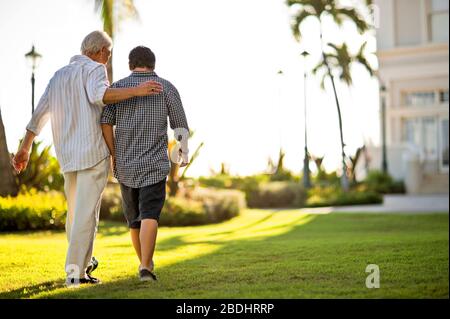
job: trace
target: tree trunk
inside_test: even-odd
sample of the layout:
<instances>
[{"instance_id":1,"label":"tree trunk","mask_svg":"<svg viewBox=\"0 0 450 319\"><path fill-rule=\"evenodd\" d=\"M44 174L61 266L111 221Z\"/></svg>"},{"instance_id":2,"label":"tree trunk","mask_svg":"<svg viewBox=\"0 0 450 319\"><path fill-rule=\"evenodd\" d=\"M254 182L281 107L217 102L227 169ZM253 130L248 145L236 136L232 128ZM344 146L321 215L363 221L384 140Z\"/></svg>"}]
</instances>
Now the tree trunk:
<instances>
[{"instance_id":1,"label":"tree trunk","mask_svg":"<svg viewBox=\"0 0 450 319\"><path fill-rule=\"evenodd\" d=\"M332 85L335 100L338 114L339 125L340 135L341 148L342 164L342 171L343 169L341 180L341 184L342 188L346 193L349 189L349 183L347 175L347 166L345 160L345 151L344 149L345 145L343 135L342 119L341 114L340 105L337 94L334 78L332 74L331 70L326 58L324 51L322 49L322 51L324 62L327 68L328 74L330 78Z\"/></svg>"},{"instance_id":2,"label":"tree trunk","mask_svg":"<svg viewBox=\"0 0 450 319\"><path fill-rule=\"evenodd\" d=\"M341 184L342 188L346 193L349 189L349 184L347 174L347 166L345 160L345 152L344 148L345 146L343 136L342 120L340 106L335 85L334 79L329 65L325 53L323 45L322 21L319 17L320 25L320 37L322 49L322 56L327 69L327 72L329 76L331 81L338 113L339 126L340 132L341 149L342 163L342 169L343 171L341 179Z\"/></svg>"},{"instance_id":3,"label":"tree trunk","mask_svg":"<svg viewBox=\"0 0 450 319\"><path fill-rule=\"evenodd\" d=\"M103 28L106 33L110 36L113 41L114 39L114 5L113 0L104 0L103 3L104 16L108 18L103 18ZM113 56L113 48L111 51L111 56L108 62L106 67L107 69L108 79L110 83L110 86L113 82L113 70L112 66Z\"/></svg>"},{"instance_id":4,"label":"tree trunk","mask_svg":"<svg viewBox=\"0 0 450 319\"><path fill-rule=\"evenodd\" d=\"M327 64L328 69L328 73L331 80L337 109L339 122L340 137L341 145L342 167L343 172L342 173L341 182L341 186L346 193L349 189L349 183L347 175L347 166L345 160L345 151L344 149L345 145L343 137L343 133L342 120L340 106L335 86L334 78L333 77L330 69Z\"/></svg>"},{"instance_id":5,"label":"tree trunk","mask_svg":"<svg viewBox=\"0 0 450 319\"><path fill-rule=\"evenodd\" d=\"M13 169L10 162L10 157L7 146L6 137L1 115L1 109L0 112L0 196L5 196L9 195L14 196L18 194L18 189L13 173Z\"/></svg>"},{"instance_id":6,"label":"tree trunk","mask_svg":"<svg viewBox=\"0 0 450 319\"><path fill-rule=\"evenodd\" d=\"M110 85L113 83L113 70L112 66L113 54L111 50L111 56L108 62L106 68L107 66L107 72L108 78Z\"/></svg>"}]
</instances>

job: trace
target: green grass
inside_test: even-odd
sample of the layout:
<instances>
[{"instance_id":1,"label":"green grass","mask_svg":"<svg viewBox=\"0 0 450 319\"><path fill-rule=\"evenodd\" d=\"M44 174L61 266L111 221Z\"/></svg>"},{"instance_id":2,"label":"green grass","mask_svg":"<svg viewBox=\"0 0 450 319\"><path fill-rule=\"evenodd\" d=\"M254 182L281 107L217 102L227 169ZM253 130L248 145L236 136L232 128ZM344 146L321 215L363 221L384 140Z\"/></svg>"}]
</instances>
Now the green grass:
<instances>
[{"instance_id":1,"label":"green grass","mask_svg":"<svg viewBox=\"0 0 450 319\"><path fill-rule=\"evenodd\" d=\"M64 232L35 232L0 234L0 298L448 298L449 261L448 256L449 251L448 214L414 215L378 214L351 214L303 215L294 210L273 211L267 210L246 210L242 215L227 222L215 225L179 228L160 228L155 259L158 282L140 282L136 275L138 263L133 250L126 227L122 224L101 223L96 241L95 254L101 264L94 274L102 279L103 285L68 289L63 286L64 276L63 268L67 244ZM365 269L368 264L378 264L381 276L379 289L369 289L365 287L366 274Z\"/></svg>"}]
</instances>

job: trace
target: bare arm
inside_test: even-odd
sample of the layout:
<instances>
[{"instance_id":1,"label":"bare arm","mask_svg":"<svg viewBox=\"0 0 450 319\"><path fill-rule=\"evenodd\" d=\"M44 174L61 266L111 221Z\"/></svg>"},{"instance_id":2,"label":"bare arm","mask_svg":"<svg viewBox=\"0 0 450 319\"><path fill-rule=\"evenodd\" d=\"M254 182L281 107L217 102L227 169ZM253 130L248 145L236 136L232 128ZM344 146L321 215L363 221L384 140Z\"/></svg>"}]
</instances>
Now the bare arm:
<instances>
[{"instance_id":1,"label":"bare arm","mask_svg":"<svg viewBox=\"0 0 450 319\"><path fill-rule=\"evenodd\" d=\"M100 64L92 70L88 75L86 86L87 97L92 104L99 106L103 106L106 104L113 104L137 96L144 96L158 94L163 91L161 84L155 81L150 81L144 82L137 86L132 88L110 88L105 66Z\"/></svg>"},{"instance_id":2,"label":"bare arm","mask_svg":"<svg viewBox=\"0 0 450 319\"><path fill-rule=\"evenodd\" d=\"M17 173L19 173L24 170L27 166L29 159L29 154L33 141L36 136L32 131L27 130L27 132L20 146L18 151L13 158L12 161L13 166Z\"/></svg>"},{"instance_id":3,"label":"bare arm","mask_svg":"<svg viewBox=\"0 0 450 319\"><path fill-rule=\"evenodd\" d=\"M161 84L155 81L148 81L142 83L138 86L130 88L107 88L103 97L103 104L113 104L137 96L145 96L158 94L162 92L162 88Z\"/></svg>"},{"instance_id":4,"label":"bare arm","mask_svg":"<svg viewBox=\"0 0 450 319\"><path fill-rule=\"evenodd\" d=\"M114 158L115 156L114 137L113 130L113 126L109 124L101 124L102 129L102 133L105 141L112 157Z\"/></svg>"},{"instance_id":5,"label":"bare arm","mask_svg":"<svg viewBox=\"0 0 450 319\"><path fill-rule=\"evenodd\" d=\"M17 152L14 156L12 160L12 164L17 173L19 173L27 168L29 160L29 153L33 142L35 137L40 133L42 129L48 121L50 117L50 110L48 97L50 85L49 83L44 93L40 99L36 109L30 121L26 127L27 131L19 148Z\"/></svg>"}]
</instances>

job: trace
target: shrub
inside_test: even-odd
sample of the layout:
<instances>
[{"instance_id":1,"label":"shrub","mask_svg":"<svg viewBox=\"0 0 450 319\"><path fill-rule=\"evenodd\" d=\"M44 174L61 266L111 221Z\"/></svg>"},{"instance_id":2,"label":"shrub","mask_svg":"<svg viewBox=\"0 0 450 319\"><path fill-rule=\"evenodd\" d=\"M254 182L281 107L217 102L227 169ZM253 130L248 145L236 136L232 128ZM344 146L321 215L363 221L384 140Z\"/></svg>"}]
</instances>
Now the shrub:
<instances>
[{"instance_id":1,"label":"shrub","mask_svg":"<svg viewBox=\"0 0 450 319\"><path fill-rule=\"evenodd\" d=\"M167 197L160 218L159 225L164 226L178 226L199 225L224 221L238 215L241 209L245 207L245 201L243 192L232 190L228 190L209 188L211 189L197 187L188 192L179 192L185 196ZM103 195L100 218L118 221L125 221L123 214L122 202L119 185L108 185Z\"/></svg>"},{"instance_id":2,"label":"shrub","mask_svg":"<svg viewBox=\"0 0 450 319\"><path fill-rule=\"evenodd\" d=\"M211 177L200 177L199 180L200 185L229 189L235 189L244 192L248 207L255 208L291 207L302 207L306 199L306 195L300 182L300 177L296 176L290 176L288 181L273 181L273 176L269 174L258 174L256 175L241 177L234 177L227 175L218 175Z\"/></svg>"},{"instance_id":3,"label":"shrub","mask_svg":"<svg viewBox=\"0 0 450 319\"><path fill-rule=\"evenodd\" d=\"M203 203L203 208L208 222L214 223L230 219L238 215L242 209L246 207L245 195L241 191L233 190L223 190L203 188L197 187L192 194L192 198Z\"/></svg>"},{"instance_id":4,"label":"shrub","mask_svg":"<svg viewBox=\"0 0 450 319\"><path fill-rule=\"evenodd\" d=\"M244 194L236 190L225 190L210 188L206 188L196 187L193 191L186 194L186 197L168 197L163 208L159 224L162 226L184 226L199 225L222 222L238 215L245 206Z\"/></svg>"},{"instance_id":5,"label":"shrub","mask_svg":"<svg viewBox=\"0 0 450 319\"><path fill-rule=\"evenodd\" d=\"M303 186L298 183L290 182L271 182L260 184L256 189L249 192L247 199L247 203L249 207L258 208L290 207L301 207L305 204L306 196Z\"/></svg>"},{"instance_id":6,"label":"shrub","mask_svg":"<svg viewBox=\"0 0 450 319\"><path fill-rule=\"evenodd\" d=\"M15 197L0 197L0 231L33 230L56 229L64 229L66 213L66 202L63 194L58 192L39 193L35 190L32 190L27 193L22 193Z\"/></svg>"},{"instance_id":7,"label":"shrub","mask_svg":"<svg viewBox=\"0 0 450 319\"><path fill-rule=\"evenodd\" d=\"M257 188L259 184L271 181L271 174L261 174L249 176L242 177L238 176L232 176L224 174L220 174L215 176L209 177L200 177L199 182L200 186L209 187L231 189L235 189L240 190L246 193L253 190Z\"/></svg>"},{"instance_id":8,"label":"shrub","mask_svg":"<svg viewBox=\"0 0 450 319\"><path fill-rule=\"evenodd\" d=\"M205 187L224 188L232 188L234 183L233 182L234 178L229 175L225 174L221 174L211 177L199 177L199 181L200 185Z\"/></svg>"},{"instance_id":9,"label":"shrub","mask_svg":"<svg viewBox=\"0 0 450 319\"><path fill-rule=\"evenodd\" d=\"M181 198L174 197L170 197L166 199L166 200L160 219L159 224L162 226L182 226L197 225L206 224L205 214L202 203L197 201L187 199L180 197Z\"/></svg>"},{"instance_id":10,"label":"shrub","mask_svg":"<svg viewBox=\"0 0 450 319\"><path fill-rule=\"evenodd\" d=\"M352 190L348 192L343 192L339 187L333 186L327 187L314 187L308 191L308 198L306 202L306 206L309 207L337 206L350 205L375 204L382 203L383 200L381 195L375 192L367 190L363 188L357 189Z\"/></svg>"},{"instance_id":11,"label":"shrub","mask_svg":"<svg viewBox=\"0 0 450 319\"><path fill-rule=\"evenodd\" d=\"M126 221L123 213L122 204L122 199L119 184L108 184L103 193L101 206L100 211L100 220L104 219L108 220L124 222Z\"/></svg>"},{"instance_id":12,"label":"shrub","mask_svg":"<svg viewBox=\"0 0 450 319\"><path fill-rule=\"evenodd\" d=\"M340 177L338 176L336 171L335 171L328 173L324 170L320 170L317 174L312 177L312 183L315 185L323 187L334 185L335 186L339 186L340 184Z\"/></svg>"},{"instance_id":13,"label":"shrub","mask_svg":"<svg viewBox=\"0 0 450 319\"><path fill-rule=\"evenodd\" d=\"M389 174L381 172L381 171L374 170L369 172L363 183L367 186L368 190L382 194L395 193L405 193L405 189L403 181L397 181L393 180Z\"/></svg>"}]
</instances>

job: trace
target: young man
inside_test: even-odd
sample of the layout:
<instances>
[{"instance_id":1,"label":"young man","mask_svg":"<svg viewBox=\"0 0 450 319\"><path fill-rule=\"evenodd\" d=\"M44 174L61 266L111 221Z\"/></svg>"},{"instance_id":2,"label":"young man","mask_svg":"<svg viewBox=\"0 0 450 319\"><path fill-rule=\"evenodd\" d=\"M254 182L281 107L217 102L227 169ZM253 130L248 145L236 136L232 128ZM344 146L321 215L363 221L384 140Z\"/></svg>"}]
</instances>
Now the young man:
<instances>
[{"instance_id":1,"label":"young man","mask_svg":"<svg viewBox=\"0 0 450 319\"><path fill-rule=\"evenodd\" d=\"M106 106L103 112L101 120L103 135L114 160L114 173L120 184L123 202L124 213L129 227L133 245L140 262L139 269L139 276L142 281L155 280L153 257L155 246L159 217L165 201L166 191L166 178L170 169L168 151L167 118L169 118L171 128L178 132L189 132L186 116L177 89L168 81L157 76L154 71L155 65L155 55L148 47L138 46L129 53L129 67L132 72L131 75L114 83L111 87L118 88L126 88L135 86L146 81L155 81L161 83L163 90L162 94L152 96L135 98L119 103ZM184 146L180 152L183 162L180 166L187 166L188 159L187 140L188 134L177 134L177 138ZM115 137L113 131L115 125Z\"/></svg>"},{"instance_id":2,"label":"young man","mask_svg":"<svg viewBox=\"0 0 450 319\"><path fill-rule=\"evenodd\" d=\"M56 155L64 175L64 186L68 207L66 222L67 237L69 244L66 260L67 286L74 287L84 283L96 284L101 282L90 275L99 263L92 256L94 240L96 234L102 193L106 185L110 162L108 149L103 138L99 122L104 104L119 102L133 97L159 94L162 88L158 82L143 83L138 88L110 89L105 66L111 56L112 40L104 31L93 31L84 38L81 47L81 54L71 58L70 63L57 71L50 81L27 127L27 131L19 149L13 159L13 165L18 173L26 168L29 160L29 153L33 140L40 132L49 119L51 120L53 137Z\"/></svg>"}]
</instances>

